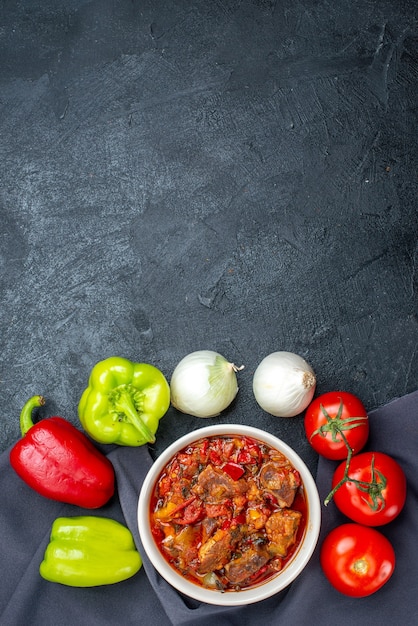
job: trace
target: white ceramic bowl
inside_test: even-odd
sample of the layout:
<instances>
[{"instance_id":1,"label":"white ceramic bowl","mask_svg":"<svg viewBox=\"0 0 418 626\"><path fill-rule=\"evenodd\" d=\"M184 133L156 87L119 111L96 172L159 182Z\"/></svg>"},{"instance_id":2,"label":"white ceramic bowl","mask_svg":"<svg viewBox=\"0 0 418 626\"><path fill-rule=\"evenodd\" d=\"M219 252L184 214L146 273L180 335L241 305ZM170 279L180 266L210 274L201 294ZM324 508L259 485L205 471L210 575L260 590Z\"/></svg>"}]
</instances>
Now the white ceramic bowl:
<instances>
[{"instance_id":1,"label":"white ceramic bowl","mask_svg":"<svg viewBox=\"0 0 418 626\"><path fill-rule=\"evenodd\" d=\"M291 447L271 434L259 429L243 425L226 424L205 427L191 432L171 444L156 460L146 476L140 493L138 505L138 524L141 541L146 554L155 568L164 579L180 592L199 601L214 605L233 606L251 604L270 597L287 587L302 571L310 559L317 543L321 520L320 501L316 485L309 470L303 461ZM305 531L302 541L292 558L276 576L257 586L239 591L222 592L214 589L206 589L189 581L168 564L154 541L150 527L150 500L155 483L163 469L176 453L201 438L222 435L250 436L283 453L300 474L307 502L307 519Z\"/></svg>"}]
</instances>

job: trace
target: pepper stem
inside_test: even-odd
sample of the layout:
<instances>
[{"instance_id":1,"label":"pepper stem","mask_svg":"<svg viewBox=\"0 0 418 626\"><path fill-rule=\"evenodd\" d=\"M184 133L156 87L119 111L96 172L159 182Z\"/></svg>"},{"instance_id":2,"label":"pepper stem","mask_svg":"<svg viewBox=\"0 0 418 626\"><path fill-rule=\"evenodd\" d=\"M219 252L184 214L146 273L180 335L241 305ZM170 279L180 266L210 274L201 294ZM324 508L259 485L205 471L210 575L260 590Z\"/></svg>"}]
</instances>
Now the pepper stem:
<instances>
[{"instance_id":1,"label":"pepper stem","mask_svg":"<svg viewBox=\"0 0 418 626\"><path fill-rule=\"evenodd\" d=\"M112 406L114 411L122 415L122 419L129 422L138 430L148 443L155 443L155 436L148 427L141 417L139 409L140 401L140 392L131 385L120 385L112 390L109 395L109 401Z\"/></svg>"},{"instance_id":2,"label":"pepper stem","mask_svg":"<svg viewBox=\"0 0 418 626\"><path fill-rule=\"evenodd\" d=\"M37 395L30 398L25 404L21 412L20 417L20 429L23 438L26 434L33 425L32 414L33 409L37 407L43 406L45 403L45 397Z\"/></svg>"}]
</instances>

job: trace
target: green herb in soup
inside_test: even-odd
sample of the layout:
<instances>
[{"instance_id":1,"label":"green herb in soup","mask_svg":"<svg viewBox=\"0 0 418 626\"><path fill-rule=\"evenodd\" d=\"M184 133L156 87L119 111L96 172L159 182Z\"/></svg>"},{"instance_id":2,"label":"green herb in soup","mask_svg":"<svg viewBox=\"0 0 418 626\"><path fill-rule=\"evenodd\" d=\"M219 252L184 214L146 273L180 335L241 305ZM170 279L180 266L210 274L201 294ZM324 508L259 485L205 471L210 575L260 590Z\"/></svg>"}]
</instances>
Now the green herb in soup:
<instances>
[{"instance_id":1,"label":"green herb in soup","mask_svg":"<svg viewBox=\"0 0 418 626\"><path fill-rule=\"evenodd\" d=\"M151 501L151 525L154 538L161 552L172 567L189 580L204 587L226 591L239 591L264 582L279 572L295 552L302 539L306 523L306 503L299 473L282 453L250 437L237 436L206 437L176 454L159 476Z\"/></svg>"}]
</instances>

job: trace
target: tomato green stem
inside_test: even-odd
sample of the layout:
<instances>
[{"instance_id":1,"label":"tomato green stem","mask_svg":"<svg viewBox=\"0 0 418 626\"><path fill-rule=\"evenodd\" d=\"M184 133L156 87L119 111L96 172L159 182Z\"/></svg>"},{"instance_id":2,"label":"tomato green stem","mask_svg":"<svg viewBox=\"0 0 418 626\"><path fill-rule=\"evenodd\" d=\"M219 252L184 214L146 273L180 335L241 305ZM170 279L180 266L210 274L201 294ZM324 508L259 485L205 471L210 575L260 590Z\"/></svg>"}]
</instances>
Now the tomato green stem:
<instances>
[{"instance_id":1,"label":"tomato green stem","mask_svg":"<svg viewBox=\"0 0 418 626\"><path fill-rule=\"evenodd\" d=\"M349 481L355 484L359 490L367 494L372 502L365 498L361 498L373 511L382 510L385 508L386 503L382 492L385 488L387 484L387 480L385 476L374 467L374 455L372 456L371 467L371 481L364 481L353 478L349 476L349 468L351 460L354 451L349 447L348 442L344 436L348 451L348 454L343 476L341 480L335 486L324 500L324 505L327 506L338 489L344 484Z\"/></svg>"},{"instance_id":2,"label":"tomato green stem","mask_svg":"<svg viewBox=\"0 0 418 626\"><path fill-rule=\"evenodd\" d=\"M343 403L341 400L337 414L334 418L330 416L321 403L321 409L326 419L326 423L312 433L311 438L315 435L325 436L330 432L333 441L337 441L338 435L344 443L347 449L347 457L343 476L327 496L324 501L324 505L327 506L341 486L349 481L355 484L358 489L368 494L372 504L365 498L362 499L369 505L372 510L377 510L385 507L385 501L382 492L385 487L387 482L385 476L374 469L374 455L372 459L371 470L372 479L370 482L364 481L360 481L349 476L349 470L351 461L354 451L349 444L344 432L360 426L363 420L367 420L367 417L354 417L342 419ZM380 479L378 482L377 477Z\"/></svg>"},{"instance_id":3,"label":"tomato green stem","mask_svg":"<svg viewBox=\"0 0 418 626\"><path fill-rule=\"evenodd\" d=\"M345 468L343 477L331 491L325 499L324 504L326 507L332 499L337 490L349 479L348 473L351 460L353 454L353 450L350 446L347 439L342 431L340 431L341 438L342 438L348 450Z\"/></svg>"},{"instance_id":4,"label":"tomato green stem","mask_svg":"<svg viewBox=\"0 0 418 626\"><path fill-rule=\"evenodd\" d=\"M30 398L25 404L22 409L20 416L20 428L22 436L25 436L28 431L34 424L32 418L32 413L34 408L42 406L45 404L45 399L42 395L37 395Z\"/></svg>"},{"instance_id":5,"label":"tomato green stem","mask_svg":"<svg viewBox=\"0 0 418 626\"><path fill-rule=\"evenodd\" d=\"M347 443L343 436L343 431L351 430L360 426L365 422L367 422L368 416L358 416L345 418L341 418L344 406L341 399L337 414L332 418L321 403L320 407L323 414L326 419L326 423L322 425L312 433L310 440L316 435L326 437L327 433L331 433L332 441L337 443L339 434L347 446Z\"/></svg>"}]
</instances>

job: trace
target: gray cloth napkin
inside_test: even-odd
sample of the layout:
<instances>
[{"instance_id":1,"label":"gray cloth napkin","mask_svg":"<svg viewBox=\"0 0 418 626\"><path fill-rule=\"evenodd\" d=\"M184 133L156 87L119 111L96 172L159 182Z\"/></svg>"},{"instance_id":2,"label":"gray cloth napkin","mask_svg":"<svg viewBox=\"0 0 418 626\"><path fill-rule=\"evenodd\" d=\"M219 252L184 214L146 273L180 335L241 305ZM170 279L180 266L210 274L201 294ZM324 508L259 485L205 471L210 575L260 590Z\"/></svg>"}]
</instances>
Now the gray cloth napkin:
<instances>
[{"instance_id":1,"label":"gray cloth napkin","mask_svg":"<svg viewBox=\"0 0 418 626\"><path fill-rule=\"evenodd\" d=\"M407 503L401 515L389 525L379 528L393 543L397 557L396 569L391 579L378 593L363 599L351 599L336 592L323 576L319 563L319 548L324 537L333 527L348 520L337 511L333 503L323 510L322 529L318 547L305 570L286 590L265 601L244 607L224 608L200 603L180 595L157 574L143 552L137 526L137 503L142 481L152 462L147 448L108 448L108 455L115 467L118 493L107 506L94 512L50 501L36 494L19 479L9 465L8 450L0 456L0 491L2 499L0 514L0 535L2 574L0 589L0 625L5 626L36 625L71 626L82 622L91 626L107 624L161 626L210 626L244 626L265 623L290 626L330 623L340 626L368 626L373 621L381 626L391 626L398 622L406 625L418 623L418 595L415 587L418 577L418 489L415 482L418 471L418 390L370 413L371 433L367 448L388 453L402 465L408 480ZM38 572L53 521L58 516L72 516L82 514L104 515L125 523L131 530L143 558L144 566L137 575L125 582L98 588L72 588L43 581ZM335 463L320 458L316 478L321 500L328 494Z\"/></svg>"}]
</instances>

